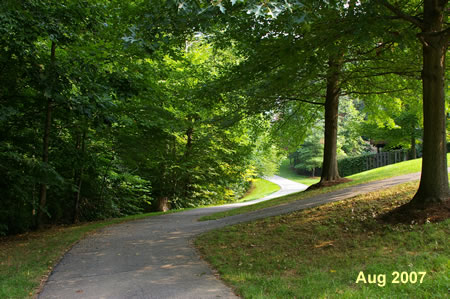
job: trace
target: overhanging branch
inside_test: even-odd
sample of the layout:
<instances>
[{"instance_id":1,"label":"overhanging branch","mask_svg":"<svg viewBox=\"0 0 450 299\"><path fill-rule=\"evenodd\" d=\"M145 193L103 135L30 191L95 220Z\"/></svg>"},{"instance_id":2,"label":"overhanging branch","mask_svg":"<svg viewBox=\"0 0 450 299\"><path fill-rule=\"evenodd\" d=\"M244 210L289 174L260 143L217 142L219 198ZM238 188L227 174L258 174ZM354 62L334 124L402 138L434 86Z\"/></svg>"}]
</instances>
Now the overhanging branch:
<instances>
[{"instance_id":1,"label":"overhanging branch","mask_svg":"<svg viewBox=\"0 0 450 299\"><path fill-rule=\"evenodd\" d=\"M315 105L319 105L324 106L325 104L326 103L311 101L302 99L291 97L278 97L278 99L282 100L293 101L297 101L311 104Z\"/></svg>"},{"instance_id":2,"label":"overhanging branch","mask_svg":"<svg viewBox=\"0 0 450 299\"><path fill-rule=\"evenodd\" d=\"M419 28L423 30L424 29L424 25L422 21L418 18L407 14L405 13L400 9L394 6L387 1L385 0L380 0L381 4L384 6L392 12L397 16L402 19L407 21L413 24Z\"/></svg>"},{"instance_id":3,"label":"overhanging branch","mask_svg":"<svg viewBox=\"0 0 450 299\"><path fill-rule=\"evenodd\" d=\"M352 80L359 79L371 78L389 75L396 75L402 77L414 78L418 80L420 79L420 70L413 70L409 71L391 71L375 73L365 72L364 71L358 72L357 71L353 72L346 76L342 79L342 82L347 82Z\"/></svg>"},{"instance_id":4,"label":"overhanging branch","mask_svg":"<svg viewBox=\"0 0 450 299\"><path fill-rule=\"evenodd\" d=\"M409 88L404 88L402 89L391 90L379 91L366 92L354 91L347 92L340 94L343 95L349 95L353 94L362 95L371 95L384 94L400 92L411 89Z\"/></svg>"}]
</instances>

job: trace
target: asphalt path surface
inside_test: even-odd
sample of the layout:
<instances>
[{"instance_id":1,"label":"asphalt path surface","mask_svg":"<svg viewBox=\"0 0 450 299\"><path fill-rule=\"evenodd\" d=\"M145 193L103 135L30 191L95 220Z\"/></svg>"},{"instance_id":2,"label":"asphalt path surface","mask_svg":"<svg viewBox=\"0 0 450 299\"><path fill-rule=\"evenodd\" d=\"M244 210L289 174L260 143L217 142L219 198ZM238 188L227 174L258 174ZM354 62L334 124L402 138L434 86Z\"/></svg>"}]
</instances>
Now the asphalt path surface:
<instances>
[{"instance_id":1,"label":"asphalt path surface","mask_svg":"<svg viewBox=\"0 0 450 299\"><path fill-rule=\"evenodd\" d=\"M212 213L250 204L304 190L307 186L276 176L267 179L280 185L280 190L264 198L249 202L197 209L176 213L162 215L111 226L97 231L77 243L62 259L53 271L38 298L209 298L237 298L231 288L221 282L207 264L199 256L192 243L195 236L205 231L243 222L287 213L320 205L326 203L350 198L365 193L387 188L402 183L419 179L419 173L415 173L355 186L291 203L215 220L198 222L198 218Z\"/></svg>"}]
</instances>

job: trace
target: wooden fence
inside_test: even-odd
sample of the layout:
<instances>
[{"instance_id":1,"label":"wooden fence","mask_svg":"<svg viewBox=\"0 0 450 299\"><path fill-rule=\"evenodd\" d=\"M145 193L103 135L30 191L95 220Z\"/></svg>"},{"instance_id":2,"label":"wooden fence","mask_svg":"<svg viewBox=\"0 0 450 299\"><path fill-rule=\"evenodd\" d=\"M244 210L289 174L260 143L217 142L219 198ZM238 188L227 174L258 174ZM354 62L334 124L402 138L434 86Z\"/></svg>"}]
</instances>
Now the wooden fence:
<instances>
[{"instance_id":1,"label":"wooden fence","mask_svg":"<svg viewBox=\"0 0 450 299\"><path fill-rule=\"evenodd\" d=\"M409 151L401 149L403 150L397 150L386 152L382 152L374 154L367 155L366 158L366 169L364 170L369 170L375 168L385 166L390 164L394 164L399 162L406 161L408 157L408 152Z\"/></svg>"},{"instance_id":2,"label":"wooden fence","mask_svg":"<svg viewBox=\"0 0 450 299\"><path fill-rule=\"evenodd\" d=\"M371 154L367 154L359 156L348 157L338 160L339 169L340 175L346 176L357 173L376 168L408 160L408 150L404 149L396 150ZM290 163L291 167L295 167L300 161L299 153L295 152L289 155ZM297 173L304 175L311 175L311 171L304 169L297 169ZM316 168L315 171L316 175L320 175L321 171L321 168Z\"/></svg>"}]
</instances>

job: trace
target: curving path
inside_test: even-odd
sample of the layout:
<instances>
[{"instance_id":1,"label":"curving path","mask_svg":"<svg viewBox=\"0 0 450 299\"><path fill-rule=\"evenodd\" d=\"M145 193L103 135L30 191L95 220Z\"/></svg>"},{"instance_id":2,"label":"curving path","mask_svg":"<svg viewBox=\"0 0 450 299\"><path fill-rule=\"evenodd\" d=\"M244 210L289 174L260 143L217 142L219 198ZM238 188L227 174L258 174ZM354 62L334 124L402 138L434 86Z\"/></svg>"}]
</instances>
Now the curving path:
<instances>
[{"instance_id":1,"label":"curving path","mask_svg":"<svg viewBox=\"0 0 450 299\"><path fill-rule=\"evenodd\" d=\"M52 272L39 298L234 298L233 292L214 276L206 263L200 259L195 250L190 244L192 236L213 227L210 222L198 222L197 219L201 216L259 202L305 190L307 186L276 176L264 178L280 186L280 190L266 197L252 201L205 208L153 217L113 226L100 230L77 243L64 257Z\"/></svg>"},{"instance_id":2,"label":"curving path","mask_svg":"<svg viewBox=\"0 0 450 299\"><path fill-rule=\"evenodd\" d=\"M191 243L194 236L205 231L233 224L286 213L319 205L328 202L340 200L406 182L419 179L419 174L417 173L355 186L292 203L216 220L200 222L196 221L199 217L216 212L269 199L303 190L307 187L277 176L268 179L282 186L280 190L264 198L255 201L221 206L204 208L147 218L108 227L100 230L77 243L63 258L53 271L42 291L39 298L204 298L237 298L232 290L219 280L205 262L201 260Z\"/></svg>"}]
</instances>

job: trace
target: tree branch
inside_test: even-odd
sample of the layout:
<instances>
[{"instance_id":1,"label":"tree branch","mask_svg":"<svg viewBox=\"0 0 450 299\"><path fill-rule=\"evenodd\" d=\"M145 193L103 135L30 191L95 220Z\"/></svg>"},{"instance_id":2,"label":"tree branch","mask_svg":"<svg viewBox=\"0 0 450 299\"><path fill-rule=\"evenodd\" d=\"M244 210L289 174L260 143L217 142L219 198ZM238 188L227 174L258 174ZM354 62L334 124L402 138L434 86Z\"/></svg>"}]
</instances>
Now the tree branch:
<instances>
[{"instance_id":1,"label":"tree branch","mask_svg":"<svg viewBox=\"0 0 450 299\"><path fill-rule=\"evenodd\" d=\"M376 73L362 72L353 72L347 76L344 77L343 82L347 82L351 80L369 78L384 76L389 75L395 75L403 77L415 78L419 79L420 77L420 71L418 70L412 70L408 71L389 71ZM356 75L356 74L360 74L361 75Z\"/></svg>"},{"instance_id":2,"label":"tree branch","mask_svg":"<svg viewBox=\"0 0 450 299\"><path fill-rule=\"evenodd\" d=\"M288 122L289 124L290 119L296 115L300 111L301 107L297 107L299 108L294 111L296 112L294 112L289 115L288 115L287 119L282 122L280 126L279 126L275 129L275 133L276 133L282 129ZM305 125L308 126L311 124L312 124L313 119L314 119L318 109L317 107L314 113L311 113L311 116L308 121L307 120Z\"/></svg>"},{"instance_id":3,"label":"tree branch","mask_svg":"<svg viewBox=\"0 0 450 299\"><path fill-rule=\"evenodd\" d=\"M356 51L358 55L366 55L371 53L375 51L377 51L377 54L380 52L378 52L380 49L380 51L387 46L388 46L389 49L393 44L394 46L394 41L387 41L389 42L384 42L379 44L372 48L366 51ZM344 61L347 62L347 61L348 60Z\"/></svg>"},{"instance_id":4,"label":"tree branch","mask_svg":"<svg viewBox=\"0 0 450 299\"><path fill-rule=\"evenodd\" d=\"M425 39L425 37L437 39L441 40L441 43L444 45L448 44L448 42L450 38L450 27L438 32L424 32L417 34L417 35L422 42L426 42Z\"/></svg>"},{"instance_id":5,"label":"tree branch","mask_svg":"<svg viewBox=\"0 0 450 299\"><path fill-rule=\"evenodd\" d=\"M302 99L290 97L278 97L278 99L283 100L292 101L296 101L312 104L316 105L320 105L324 106L325 104L325 103L310 101Z\"/></svg>"},{"instance_id":6,"label":"tree branch","mask_svg":"<svg viewBox=\"0 0 450 299\"><path fill-rule=\"evenodd\" d=\"M394 93L403 91L408 90L410 89L408 88L402 88L404 89L390 90L383 91L365 92L352 91L344 93L340 94L342 95L349 95L353 94L362 95L368 95L381 94Z\"/></svg>"},{"instance_id":7,"label":"tree branch","mask_svg":"<svg viewBox=\"0 0 450 299\"><path fill-rule=\"evenodd\" d=\"M384 6L400 18L409 22L413 24L419 28L423 30L424 28L424 24L419 18L409 15L405 13L400 9L396 7L391 4L386 0L380 0L381 4Z\"/></svg>"}]
</instances>

